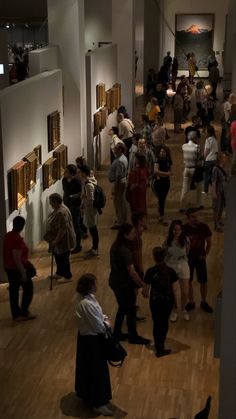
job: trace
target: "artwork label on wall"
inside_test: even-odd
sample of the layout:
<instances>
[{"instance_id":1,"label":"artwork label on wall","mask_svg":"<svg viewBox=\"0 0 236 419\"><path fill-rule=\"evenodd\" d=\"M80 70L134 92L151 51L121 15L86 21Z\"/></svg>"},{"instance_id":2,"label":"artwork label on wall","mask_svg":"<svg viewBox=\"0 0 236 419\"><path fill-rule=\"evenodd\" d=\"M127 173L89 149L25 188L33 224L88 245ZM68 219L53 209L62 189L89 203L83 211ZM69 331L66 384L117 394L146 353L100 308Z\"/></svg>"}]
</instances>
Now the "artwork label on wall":
<instances>
[{"instance_id":1,"label":"artwork label on wall","mask_svg":"<svg viewBox=\"0 0 236 419\"><path fill-rule=\"evenodd\" d=\"M56 111L48 115L47 119L48 125L48 152L49 152L55 149L60 143L61 135L60 136L61 131L60 126L60 112L58 111Z\"/></svg>"},{"instance_id":2,"label":"artwork label on wall","mask_svg":"<svg viewBox=\"0 0 236 419\"><path fill-rule=\"evenodd\" d=\"M188 70L187 54L194 52L196 57L197 65L200 70L207 70L207 59L213 48L214 24L214 14L176 14L175 43L175 54L179 63L179 70Z\"/></svg>"},{"instance_id":3,"label":"artwork label on wall","mask_svg":"<svg viewBox=\"0 0 236 419\"><path fill-rule=\"evenodd\" d=\"M56 158L57 177L58 180L62 178L64 176L64 172L66 167L68 163L68 147L63 144L62 143L53 153L53 157Z\"/></svg>"},{"instance_id":4,"label":"artwork label on wall","mask_svg":"<svg viewBox=\"0 0 236 419\"><path fill-rule=\"evenodd\" d=\"M26 183L27 175L26 169L27 161L20 161L12 167L8 173L8 185L9 207L9 214L15 210L19 209L27 200L27 187Z\"/></svg>"}]
</instances>

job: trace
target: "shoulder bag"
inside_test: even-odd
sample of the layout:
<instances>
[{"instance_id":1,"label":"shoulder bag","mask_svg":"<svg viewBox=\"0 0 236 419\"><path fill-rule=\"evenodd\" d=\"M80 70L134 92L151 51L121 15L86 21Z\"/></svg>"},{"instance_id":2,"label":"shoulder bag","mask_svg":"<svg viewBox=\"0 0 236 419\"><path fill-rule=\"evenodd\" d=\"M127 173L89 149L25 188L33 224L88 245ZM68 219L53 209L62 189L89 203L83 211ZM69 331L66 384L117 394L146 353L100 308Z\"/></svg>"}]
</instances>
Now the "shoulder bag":
<instances>
[{"instance_id":1,"label":"shoulder bag","mask_svg":"<svg viewBox=\"0 0 236 419\"><path fill-rule=\"evenodd\" d=\"M113 333L111 329L104 322L104 324L106 331L106 335L104 341L104 345L105 355L107 360L110 365L117 368L121 367L127 354L126 350L125 350L116 338Z\"/></svg>"}]
</instances>

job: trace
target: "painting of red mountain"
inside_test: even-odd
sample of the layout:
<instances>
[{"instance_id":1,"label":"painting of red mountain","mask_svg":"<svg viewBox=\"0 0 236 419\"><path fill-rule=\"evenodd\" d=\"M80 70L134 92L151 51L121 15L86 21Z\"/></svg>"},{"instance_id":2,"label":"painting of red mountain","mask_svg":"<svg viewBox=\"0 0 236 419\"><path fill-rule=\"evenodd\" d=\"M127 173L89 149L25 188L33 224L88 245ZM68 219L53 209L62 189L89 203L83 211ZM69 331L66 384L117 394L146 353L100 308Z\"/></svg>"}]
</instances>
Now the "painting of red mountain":
<instances>
[{"instance_id":1,"label":"painting of red mountain","mask_svg":"<svg viewBox=\"0 0 236 419\"><path fill-rule=\"evenodd\" d=\"M214 22L214 14L176 14L176 28L175 32L176 36L175 45L175 54L178 58L180 70L187 70L188 68L186 57L188 53L194 52L199 70L203 70L207 68L207 58L212 50L213 48Z\"/></svg>"}]
</instances>

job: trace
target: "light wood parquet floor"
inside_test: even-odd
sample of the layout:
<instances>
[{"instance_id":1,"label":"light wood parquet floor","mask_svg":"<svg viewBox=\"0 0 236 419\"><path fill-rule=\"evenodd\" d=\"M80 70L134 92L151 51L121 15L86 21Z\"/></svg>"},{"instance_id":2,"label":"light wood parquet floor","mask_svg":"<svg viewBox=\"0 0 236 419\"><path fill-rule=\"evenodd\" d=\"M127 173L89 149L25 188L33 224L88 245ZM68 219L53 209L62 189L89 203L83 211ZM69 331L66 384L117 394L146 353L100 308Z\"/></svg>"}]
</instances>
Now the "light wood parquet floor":
<instances>
[{"instance_id":1,"label":"light wood parquet floor","mask_svg":"<svg viewBox=\"0 0 236 419\"><path fill-rule=\"evenodd\" d=\"M98 276L98 290L97 297L106 313L114 320L116 304L113 294L108 286L109 266L109 250L116 234L108 228L114 220L114 214L109 185L107 179L107 168L97 174L99 181L106 190L108 199L106 208L99 221L100 243L100 259L84 261L82 254L71 256L71 262L74 282L64 285L54 284L53 291L49 291L49 283L47 277L50 271L50 258L45 243L41 243L32 256L32 260L36 264L39 276L35 281L35 294L31 310L39 315L37 320L20 324L13 324L10 318L7 285L2 285L0 289L0 419L39 419L92 418L97 416L85 407L74 395L74 370L77 328L73 301L77 279L83 272L92 272ZM213 355L214 335L214 316L203 312L199 308L199 288L195 279L194 284L197 306L189 322L178 320L176 324L170 324L167 346L172 349L172 355L157 360L150 348L123 343L129 353L124 365L121 369L110 368L113 391L112 409L116 418L126 417L130 419L192 419L198 410L202 408L208 395L212 395L213 399L210 419L217 419L219 362ZM182 160L181 145L183 141L183 135L174 136L171 131L170 146L174 163L174 175L167 205L167 219L184 218L178 214L180 190L182 181ZM156 218L156 201L150 189L148 195L148 228L144 235L144 264L147 269L152 263L151 251L154 246L162 243L167 233L167 228L159 225ZM223 234L214 233L212 250L208 260L209 282L209 303L214 306L222 283L222 274ZM152 323L147 300L139 296L139 303L142 313L148 320L138 325L139 334L152 338ZM199 217L213 227L212 221L211 200L207 197L204 203L205 207ZM142 112L142 97L137 102L138 114ZM90 245L90 240L84 240L82 249L87 250ZM166 117L171 121L169 112Z\"/></svg>"}]
</instances>

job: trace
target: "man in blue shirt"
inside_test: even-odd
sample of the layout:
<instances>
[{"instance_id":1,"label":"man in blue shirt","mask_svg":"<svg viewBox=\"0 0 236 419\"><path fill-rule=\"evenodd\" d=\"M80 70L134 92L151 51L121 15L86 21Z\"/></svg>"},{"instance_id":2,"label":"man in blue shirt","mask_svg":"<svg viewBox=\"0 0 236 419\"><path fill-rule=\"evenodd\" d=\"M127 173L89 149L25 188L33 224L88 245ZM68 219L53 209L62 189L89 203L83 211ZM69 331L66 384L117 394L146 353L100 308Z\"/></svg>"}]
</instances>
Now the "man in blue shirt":
<instances>
[{"instance_id":1,"label":"man in blue shirt","mask_svg":"<svg viewBox=\"0 0 236 419\"><path fill-rule=\"evenodd\" d=\"M115 224L111 226L111 229L119 229L120 226L126 222L127 218L126 195L127 176L128 168L128 160L124 154L126 150L125 149L125 145L119 142L115 147L114 151L115 157L116 157L111 166L109 172L109 180L113 185L113 196L114 206L116 214L117 220Z\"/></svg>"}]
</instances>

